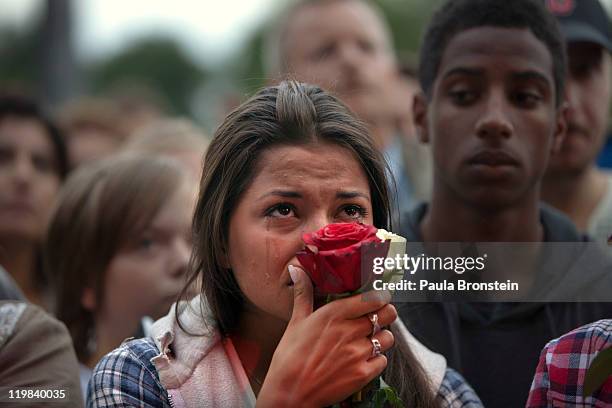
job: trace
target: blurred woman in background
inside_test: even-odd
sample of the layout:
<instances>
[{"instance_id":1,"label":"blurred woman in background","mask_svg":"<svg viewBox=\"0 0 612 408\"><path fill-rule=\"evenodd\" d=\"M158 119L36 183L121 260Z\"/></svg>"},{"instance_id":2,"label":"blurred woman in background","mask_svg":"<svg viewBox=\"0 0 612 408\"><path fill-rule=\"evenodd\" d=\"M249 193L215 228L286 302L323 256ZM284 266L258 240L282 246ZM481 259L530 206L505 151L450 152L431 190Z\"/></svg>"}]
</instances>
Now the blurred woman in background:
<instances>
[{"instance_id":1,"label":"blurred woman in background","mask_svg":"<svg viewBox=\"0 0 612 408\"><path fill-rule=\"evenodd\" d=\"M81 368L82 387L86 388L91 369L102 356L142 329L139 324L144 316L158 318L167 310L184 284L184 278L191 250L190 225L194 203L194 184L181 165L173 159L153 156L141 156L124 154L99 161L79 169L68 179L51 219L45 249L46 266L57 285L57 317L65 323L72 337Z\"/></svg>"},{"instance_id":2,"label":"blurred woman in background","mask_svg":"<svg viewBox=\"0 0 612 408\"><path fill-rule=\"evenodd\" d=\"M34 101L22 96L0 95L0 263L14 279L29 301L48 310L52 303L51 295L46 277L42 270L42 260L40 250L50 211L68 170L66 147L61 135L54 124L44 116Z\"/></svg>"}]
</instances>

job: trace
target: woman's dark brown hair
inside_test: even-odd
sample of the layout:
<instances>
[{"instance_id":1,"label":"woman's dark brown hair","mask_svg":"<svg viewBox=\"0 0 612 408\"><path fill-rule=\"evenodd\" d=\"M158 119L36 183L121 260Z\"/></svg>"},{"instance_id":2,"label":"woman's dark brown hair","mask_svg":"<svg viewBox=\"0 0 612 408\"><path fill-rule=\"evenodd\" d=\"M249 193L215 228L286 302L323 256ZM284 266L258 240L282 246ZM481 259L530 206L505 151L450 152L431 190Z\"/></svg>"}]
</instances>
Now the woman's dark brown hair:
<instances>
[{"instance_id":1,"label":"woman's dark brown hair","mask_svg":"<svg viewBox=\"0 0 612 408\"><path fill-rule=\"evenodd\" d=\"M105 278L110 262L120 249L136 240L152 221L156 214L179 187L186 176L180 164L170 159L155 156L119 155L77 169L69 178L63 188L51 218L44 250L45 265L55 285L57 299L56 315L67 327L72 337L77 356L81 362L87 362L91 352L88 348L95 326L95 312L84 307L82 303L83 293L87 287L94 290L96 309L101 307L105 291Z\"/></svg>"},{"instance_id":2,"label":"woman's dark brown hair","mask_svg":"<svg viewBox=\"0 0 612 408\"><path fill-rule=\"evenodd\" d=\"M380 152L376 149L365 125L358 121L340 101L317 87L292 81L285 81L276 86L263 89L228 115L216 132L206 155L193 224L195 242L189 284L200 282L202 293L222 332L226 335L236 327L243 309L245 300L231 270L223 266L227 250L230 219L242 196L254 178L262 152L279 145L302 145L329 143L343 147L360 163L367 176L371 193L374 225L380 228L389 228L390 212L388 187L385 172L386 165ZM413 355L402 355L398 352L392 352L386 378L400 393L405 403L415 407L432 406L434 398L423 371Z\"/></svg>"}]
</instances>

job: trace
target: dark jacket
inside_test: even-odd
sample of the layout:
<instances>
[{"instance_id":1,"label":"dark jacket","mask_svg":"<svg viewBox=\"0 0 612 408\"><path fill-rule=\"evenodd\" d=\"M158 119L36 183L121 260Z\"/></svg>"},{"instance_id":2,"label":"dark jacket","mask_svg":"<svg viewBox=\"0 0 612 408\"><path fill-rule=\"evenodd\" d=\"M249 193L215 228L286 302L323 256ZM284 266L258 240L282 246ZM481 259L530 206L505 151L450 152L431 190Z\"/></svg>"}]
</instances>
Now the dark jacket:
<instances>
[{"instance_id":1,"label":"dark jacket","mask_svg":"<svg viewBox=\"0 0 612 408\"><path fill-rule=\"evenodd\" d=\"M396 305L400 316L414 335L429 348L444 355L447 359L449 366L459 371L474 388L486 407L523 407L526 401L541 350L548 341L582 325L604 318L612 318L612 303L470 303L447 302L443 303L402 303ZM566 217L548 207L541 207L541 218L546 242L577 242L586 240ZM412 242L422 242L418 227L427 210L427 205L422 205L410 213L402 226L402 235ZM612 270L590 268L583 280L597 282L597 287L604 287L612 293ZM563 266L563 260L554 260Z\"/></svg>"}]
</instances>

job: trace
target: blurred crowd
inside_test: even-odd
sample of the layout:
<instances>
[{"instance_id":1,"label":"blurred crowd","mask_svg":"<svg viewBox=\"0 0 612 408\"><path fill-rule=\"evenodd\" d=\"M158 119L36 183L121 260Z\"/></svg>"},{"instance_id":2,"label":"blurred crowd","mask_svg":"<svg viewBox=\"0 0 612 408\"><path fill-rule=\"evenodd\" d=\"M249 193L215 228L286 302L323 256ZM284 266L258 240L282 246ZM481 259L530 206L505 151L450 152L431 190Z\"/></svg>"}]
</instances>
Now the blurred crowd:
<instances>
[{"instance_id":1,"label":"blurred crowd","mask_svg":"<svg viewBox=\"0 0 612 408\"><path fill-rule=\"evenodd\" d=\"M218 161L206 151L224 127L210 136L190 118L170 116L156 100L145 95L84 96L61 107L43 106L31 96L0 87L0 387L66 388L71 396L65 406L84 406L95 365L128 338L149 337L152 323L167 314L179 296L195 297L204 283L186 280L191 267L196 203L206 180L202 176L204 161ZM566 124L554 131L565 135L564 139L526 141L526 153L535 163L520 189L539 188L533 196L543 210L538 216L551 235L536 229L532 235L499 233L508 220L491 216L493 208L519 206L513 196L503 196L497 204L491 191L474 192L475 202L487 202L478 217L470 218L473 229L440 227L435 220L462 218L468 211L453 205L463 193L461 182L449 178L462 135L445 139L437 135L463 128L444 104L426 109L442 92L437 81L424 86L430 76L445 75L440 66L449 62L431 48L409 58L398 58L384 17L373 2L362 0L297 1L282 14L266 40L266 73L270 87L289 79L316 85L340 99L367 128L374 144L385 159L393 229L416 241L551 241L592 240L606 245L612 233L612 173L597 163L607 139L612 91L612 37L609 20L598 0L544 1L560 25L568 60L551 58L555 74L565 76L565 89L559 105ZM548 310L525 316L513 311L511 320L498 318L505 310L486 311L496 318L456 320L451 333L463 342L445 338L447 316L423 313L423 322L414 322L414 335L462 374L487 406L517 406L526 402L531 387L530 406L552 406L536 380L532 383L541 349L552 339L588 323L612 317L612 307ZM511 384L502 394L486 370L514 357L510 343L533 332L536 339L524 355L533 364L509 363L511 377L494 381ZM518 132L523 128L500 119L505 101L493 98L481 118L483 138ZM465 107L490 90L474 85L495 78L461 68L471 80L457 80L447 93ZM525 98L524 110L547 99L546 88L525 75L526 92L512 98ZM423 309L398 310L408 329ZM600 324L606 340L596 347L609 348L612 343L612 327ZM542 317L556 329L540 333L532 323ZM553 353L539 364L539 375L554 358L554 343L541 353ZM606 404L612 404L612 379L599 397ZM478 353L495 353L496 347L504 355L494 359L480 358ZM511 221L516 224L539 223L539 218ZM518 328L517 335L502 339L502 333ZM550 315L564 314L563 324ZM506 160L482 156L484 161ZM103 406L90 399L87 406ZM449 48L448 37L439 43ZM492 25L514 27L509 22Z\"/></svg>"}]
</instances>

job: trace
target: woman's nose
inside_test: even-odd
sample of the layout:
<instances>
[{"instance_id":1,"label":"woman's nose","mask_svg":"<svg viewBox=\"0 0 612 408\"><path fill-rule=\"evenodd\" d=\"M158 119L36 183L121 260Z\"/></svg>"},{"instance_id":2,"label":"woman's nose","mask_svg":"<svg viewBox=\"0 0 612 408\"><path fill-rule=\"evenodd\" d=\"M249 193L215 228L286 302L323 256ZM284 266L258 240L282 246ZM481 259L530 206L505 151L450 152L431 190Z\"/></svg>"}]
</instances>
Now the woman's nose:
<instances>
[{"instance_id":1,"label":"woman's nose","mask_svg":"<svg viewBox=\"0 0 612 408\"><path fill-rule=\"evenodd\" d=\"M12 169L13 171L13 176L16 183L21 185L24 184L28 184L31 180L34 170L33 166L30 160L24 157L17 157L13 163Z\"/></svg>"},{"instance_id":2,"label":"woman's nose","mask_svg":"<svg viewBox=\"0 0 612 408\"><path fill-rule=\"evenodd\" d=\"M335 222L326 214L318 214L318 215L311 217L309 221L305 224L304 232L312 232L317 231L329 224Z\"/></svg>"}]
</instances>

